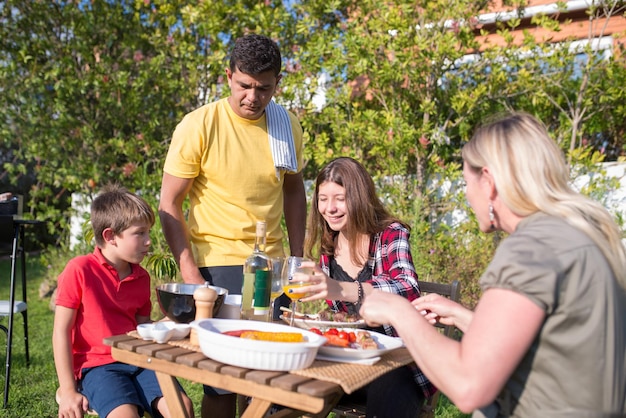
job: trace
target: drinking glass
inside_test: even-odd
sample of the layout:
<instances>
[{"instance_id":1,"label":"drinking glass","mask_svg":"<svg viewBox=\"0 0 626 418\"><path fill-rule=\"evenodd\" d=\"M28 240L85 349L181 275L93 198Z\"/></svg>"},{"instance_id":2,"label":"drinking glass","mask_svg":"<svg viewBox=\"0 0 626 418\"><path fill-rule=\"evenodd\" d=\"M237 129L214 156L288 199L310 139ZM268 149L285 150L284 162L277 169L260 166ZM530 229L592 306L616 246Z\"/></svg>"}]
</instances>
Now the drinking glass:
<instances>
[{"instance_id":1,"label":"drinking glass","mask_svg":"<svg viewBox=\"0 0 626 418\"><path fill-rule=\"evenodd\" d=\"M282 270L283 264L285 260L283 257L279 257L275 258L272 258L272 268L270 298L270 309L269 322L274 321L275 303L276 299L283 293L282 284Z\"/></svg>"},{"instance_id":2,"label":"drinking glass","mask_svg":"<svg viewBox=\"0 0 626 418\"><path fill-rule=\"evenodd\" d=\"M291 256L284 261L282 269L282 288L284 292L291 300L291 307L290 326L294 326L295 314L297 311L297 301L305 296L305 293L299 293L295 292L291 293L288 290L310 285L306 282L296 281L294 278L295 273L311 274L313 270L310 266L306 268L301 267L302 263L309 260L303 257Z\"/></svg>"}]
</instances>

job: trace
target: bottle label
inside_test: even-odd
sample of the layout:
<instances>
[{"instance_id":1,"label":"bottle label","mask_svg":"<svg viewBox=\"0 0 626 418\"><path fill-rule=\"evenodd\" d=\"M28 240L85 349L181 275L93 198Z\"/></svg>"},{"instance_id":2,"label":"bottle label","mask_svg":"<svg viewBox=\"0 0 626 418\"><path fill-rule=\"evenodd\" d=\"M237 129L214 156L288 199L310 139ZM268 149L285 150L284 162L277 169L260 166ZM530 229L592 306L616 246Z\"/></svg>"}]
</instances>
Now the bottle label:
<instances>
[{"instance_id":1,"label":"bottle label","mask_svg":"<svg viewBox=\"0 0 626 418\"><path fill-rule=\"evenodd\" d=\"M269 309L271 288L271 272L266 270L258 270L255 272L254 289L254 299L253 306L255 310L255 314L265 313Z\"/></svg>"},{"instance_id":2,"label":"bottle label","mask_svg":"<svg viewBox=\"0 0 626 418\"><path fill-rule=\"evenodd\" d=\"M244 273L243 281L242 294L242 306L241 304L242 314L243 314L245 310L252 308L252 303L253 297L255 276L254 273Z\"/></svg>"}]
</instances>

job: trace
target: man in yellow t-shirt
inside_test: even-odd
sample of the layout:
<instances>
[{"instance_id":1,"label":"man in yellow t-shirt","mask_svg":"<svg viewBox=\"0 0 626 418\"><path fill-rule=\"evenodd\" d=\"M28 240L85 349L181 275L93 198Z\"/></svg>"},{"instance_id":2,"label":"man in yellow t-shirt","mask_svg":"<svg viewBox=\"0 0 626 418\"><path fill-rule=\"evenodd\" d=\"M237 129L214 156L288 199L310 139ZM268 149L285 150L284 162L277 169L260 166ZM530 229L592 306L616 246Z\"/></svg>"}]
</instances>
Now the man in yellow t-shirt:
<instances>
[{"instance_id":1,"label":"man in yellow t-shirt","mask_svg":"<svg viewBox=\"0 0 626 418\"><path fill-rule=\"evenodd\" d=\"M284 213L291 255L302 255L305 230L306 199L302 173L302 128L294 115L281 109L292 137L292 168L278 169L275 152L268 137L267 106L278 107L271 101L281 77L281 56L278 46L269 38L259 35L247 35L237 40L231 54L230 65L226 70L231 96L206 105L187 114L175 129L165 163L159 205L159 213L165 237L180 268L184 282L201 284L207 281L214 285L227 288L233 294L241 293L243 277L242 265L253 250L257 220L265 220L267 225L267 242L266 251L270 257L284 256L280 223ZM208 387L202 408L202 416L223 417L235 417L235 394L222 395ZM190 209L187 222L181 206L188 195L190 200Z\"/></svg>"}]
</instances>

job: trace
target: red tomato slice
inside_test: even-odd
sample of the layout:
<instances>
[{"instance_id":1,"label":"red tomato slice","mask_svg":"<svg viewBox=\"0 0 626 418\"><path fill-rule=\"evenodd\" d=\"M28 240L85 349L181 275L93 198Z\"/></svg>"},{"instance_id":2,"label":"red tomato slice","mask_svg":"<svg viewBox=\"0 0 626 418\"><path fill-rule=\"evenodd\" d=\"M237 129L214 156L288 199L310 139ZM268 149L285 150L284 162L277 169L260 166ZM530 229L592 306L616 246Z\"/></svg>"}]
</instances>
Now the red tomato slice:
<instances>
[{"instance_id":1,"label":"red tomato slice","mask_svg":"<svg viewBox=\"0 0 626 418\"><path fill-rule=\"evenodd\" d=\"M350 341L348 332L344 331L339 331L338 333L338 337L342 339L347 340L349 343Z\"/></svg>"},{"instance_id":2,"label":"red tomato slice","mask_svg":"<svg viewBox=\"0 0 626 418\"><path fill-rule=\"evenodd\" d=\"M319 335L323 335L322 331L317 328L310 328L309 331Z\"/></svg>"},{"instance_id":3,"label":"red tomato slice","mask_svg":"<svg viewBox=\"0 0 626 418\"><path fill-rule=\"evenodd\" d=\"M332 335L337 336L338 334L338 330L335 328L331 328L327 330L324 333L325 337L327 335Z\"/></svg>"},{"instance_id":4,"label":"red tomato slice","mask_svg":"<svg viewBox=\"0 0 626 418\"><path fill-rule=\"evenodd\" d=\"M352 343L356 341L356 336L355 332L349 332L349 341Z\"/></svg>"}]
</instances>

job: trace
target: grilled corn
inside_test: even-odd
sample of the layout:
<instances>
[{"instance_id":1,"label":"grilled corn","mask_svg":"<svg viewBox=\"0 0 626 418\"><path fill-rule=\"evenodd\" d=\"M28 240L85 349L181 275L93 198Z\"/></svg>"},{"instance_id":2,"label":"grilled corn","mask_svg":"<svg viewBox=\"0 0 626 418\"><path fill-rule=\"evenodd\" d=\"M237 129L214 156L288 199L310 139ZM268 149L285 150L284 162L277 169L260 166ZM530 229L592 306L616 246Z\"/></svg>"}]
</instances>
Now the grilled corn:
<instances>
[{"instance_id":1,"label":"grilled corn","mask_svg":"<svg viewBox=\"0 0 626 418\"><path fill-rule=\"evenodd\" d=\"M304 337L301 333L291 332L275 332L253 331L244 331L239 338L277 342L304 342Z\"/></svg>"}]
</instances>

